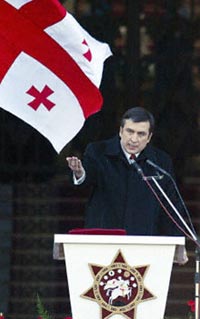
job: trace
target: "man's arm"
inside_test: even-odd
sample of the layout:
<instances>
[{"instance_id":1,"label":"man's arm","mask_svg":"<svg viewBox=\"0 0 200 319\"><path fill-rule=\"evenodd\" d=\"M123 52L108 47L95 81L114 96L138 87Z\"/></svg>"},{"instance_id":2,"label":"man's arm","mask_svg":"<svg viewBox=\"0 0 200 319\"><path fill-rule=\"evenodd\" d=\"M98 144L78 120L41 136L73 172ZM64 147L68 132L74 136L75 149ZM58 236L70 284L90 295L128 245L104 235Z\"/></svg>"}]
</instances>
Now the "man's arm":
<instances>
[{"instance_id":1,"label":"man's arm","mask_svg":"<svg viewBox=\"0 0 200 319\"><path fill-rule=\"evenodd\" d=\"M94 186L96 183L97 179L98 161L95 159L100 157L95 153L95 149L94 146L91 142L87 147L84 153L83 158L82 160L75 156L71 156L66 158L66 160L71 171L73 176L74 183L75 185L79 185L84 183L84 186Z\"/></svg>"}]
</instances>

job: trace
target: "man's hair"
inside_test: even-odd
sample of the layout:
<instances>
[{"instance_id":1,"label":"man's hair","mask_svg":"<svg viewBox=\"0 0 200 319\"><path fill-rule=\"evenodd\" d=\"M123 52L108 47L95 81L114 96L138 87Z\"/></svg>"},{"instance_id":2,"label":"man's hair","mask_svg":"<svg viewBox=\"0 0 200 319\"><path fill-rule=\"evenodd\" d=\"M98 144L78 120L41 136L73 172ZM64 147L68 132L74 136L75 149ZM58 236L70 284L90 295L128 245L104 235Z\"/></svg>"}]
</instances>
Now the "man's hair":
<instances>
[{"instance_id":1,"label":"man's hair","mask_svg":"<svg viewBox=\"0 0 200 319\"><path fill-rule=\"evenodd\" d=\"M120 125L122 126L120 127L124 127L125 123L125 121L129 119L133 121L134 122L147 122L147 120L150 124L150 133L153 133L155 124L155 120L153 115L148 111L145 108L141 107L136 107L128 109L124 114L123 114Z\"/></svg>"}]
</instances>

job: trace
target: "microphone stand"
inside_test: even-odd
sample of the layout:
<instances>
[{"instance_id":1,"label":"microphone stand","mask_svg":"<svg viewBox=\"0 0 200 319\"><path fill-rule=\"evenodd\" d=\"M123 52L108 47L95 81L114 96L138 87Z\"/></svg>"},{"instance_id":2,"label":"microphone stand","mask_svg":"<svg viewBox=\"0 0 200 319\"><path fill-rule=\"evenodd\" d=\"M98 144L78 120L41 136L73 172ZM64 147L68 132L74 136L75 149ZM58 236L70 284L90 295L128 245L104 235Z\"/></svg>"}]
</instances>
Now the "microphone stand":
<instances>
[{"instance_id":1,"label":"microphone stand","mask_svg":"<svg viewBox=\"0 0 200 319\"><path fill-rule=\"evenodd\" d=\"M179 218L182 223L188 231L195 242L198 242L198 240L196 236L191 230L187 224L178 211L174 205L166 194L162 188L156 180L155 177L152 177L152 179L155 184L160 191L168 202L176 214ZM145 180L145 177L144 178Z\"/></svg>"},{"instance_id":2,"label":"microphone stand","mask_svg":"<svg viewBox=\"0 0 200 319\"><path fill-rule=\"evenodd\" d=\"M189 227L178 211L157 181L155 180L163 178L159 175L155 176L145 176L142 169L141 168L137 163L135 160L133 163L138 173L146 183L147 185L155 196L165 211L180 230L189 238L196 243L196 262L195 285L195 319L200 319L200 243L198 239L192 223L189 216L189 220L191 224L192 230ZM176 222L170 214L169 212L169 215L165 206L164 206L156 192L154 190L148 180L152 180L156 186L163 195L174 211L180 220L187 230L188 230L189 234L179 225ZM149 160L147 160L148 164L149 164L160 171L165 175L166 175L172 179L173 183L178 194L181 200L183 206L187 214L189 215L184 203L176 186L171 176L171 175Z\"/></svg>"},{"instance_id":3,"label":"microphone stand","mask_svg":"<svg viewBox=\"0 0 200 319\"><path fill-rule=\"evenodd\" d=\"M143 179L147 184L149 188L153 191L150 184L148 182L149 179L151 179L159 190L163 195L170 205L178 217L179 219L191 235L186 234L188 238L192 239L196 244L196 249L195 253L196 257L195 265L196 263L195 282L195 319L200 319L200 243L197 237L191 230L187 224L169 198L156 180L157 179L153 176L147 177L143 175Z\"/></svg>"}]
</instances>

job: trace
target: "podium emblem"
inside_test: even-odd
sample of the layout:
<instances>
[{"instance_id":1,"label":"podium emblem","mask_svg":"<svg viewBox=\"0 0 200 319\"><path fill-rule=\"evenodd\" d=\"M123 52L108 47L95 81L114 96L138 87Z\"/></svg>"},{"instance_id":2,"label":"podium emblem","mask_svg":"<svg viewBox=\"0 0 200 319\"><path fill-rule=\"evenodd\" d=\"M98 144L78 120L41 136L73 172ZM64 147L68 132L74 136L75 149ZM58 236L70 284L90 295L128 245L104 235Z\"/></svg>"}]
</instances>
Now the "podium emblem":
<instances>
[{"instance_id":1,"label":"podium emblem","mask_svg":"<svg viewBox=\"0 0 200 319\"><path fill-rule=\"evenodd\" d=\"M119 250L110 265L106 266L97 265L93 264L89 264L94 279L93 286L80 296L89 299L98 303L101 308L102 315L102 319L106 319L115 314L120 314L129 319L136 319L136 308L139 303L156 298L144 285L144 277L150 265L140 266L131 266L127 264L121 251Z\"/></svg>"}]
</instances>

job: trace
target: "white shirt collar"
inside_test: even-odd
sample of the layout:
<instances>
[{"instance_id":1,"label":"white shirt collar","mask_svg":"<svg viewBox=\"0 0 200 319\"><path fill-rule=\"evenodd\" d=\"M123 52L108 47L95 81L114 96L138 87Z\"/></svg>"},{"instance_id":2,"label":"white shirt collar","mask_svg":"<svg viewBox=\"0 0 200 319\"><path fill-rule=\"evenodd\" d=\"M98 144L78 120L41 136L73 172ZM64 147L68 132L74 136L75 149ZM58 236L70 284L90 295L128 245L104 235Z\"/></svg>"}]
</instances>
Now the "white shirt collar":
<instances>
[{"instance_id":1,"label":"white shirt collar","mask_svg":"<svg viewBox=\"0 0 200 319\"><path fill-rule=\"evenodd\" d=\"M122 152L123 151L129 163L133 163L131 162L134 160L130 159L131 154L126 151L123 147L121 143ZM136 158L138 157L140 153L137 153L135 154Z\"/></svg>"}]
</instances>

